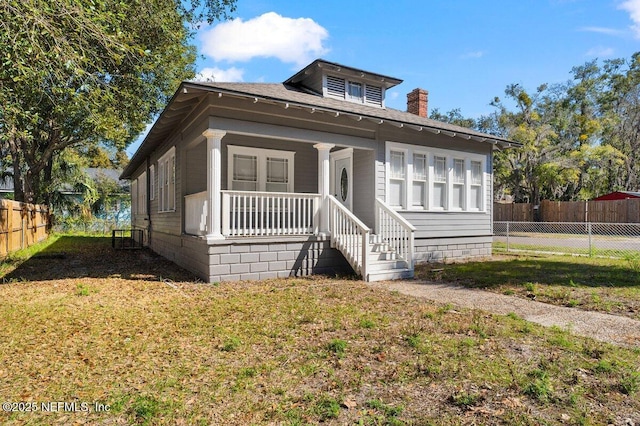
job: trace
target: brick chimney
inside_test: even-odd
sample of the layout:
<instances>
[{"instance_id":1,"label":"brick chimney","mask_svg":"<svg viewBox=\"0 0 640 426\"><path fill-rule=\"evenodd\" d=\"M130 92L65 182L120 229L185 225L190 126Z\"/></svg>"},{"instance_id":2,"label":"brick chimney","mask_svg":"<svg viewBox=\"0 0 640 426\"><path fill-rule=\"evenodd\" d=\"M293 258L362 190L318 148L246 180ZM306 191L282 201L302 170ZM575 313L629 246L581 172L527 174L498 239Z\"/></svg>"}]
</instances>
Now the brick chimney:
<instances>
[{"instance_id":1,"label":"brick chimney","mask_svg":"<svg viewBox=\"0 0 640 426\"><path fill-rule=\"evenodd\" d=\"M426 118L428 117L428 91L423 89L417 88L410 92L407 96L407 112Z\"/></svg>"}]
</instances>

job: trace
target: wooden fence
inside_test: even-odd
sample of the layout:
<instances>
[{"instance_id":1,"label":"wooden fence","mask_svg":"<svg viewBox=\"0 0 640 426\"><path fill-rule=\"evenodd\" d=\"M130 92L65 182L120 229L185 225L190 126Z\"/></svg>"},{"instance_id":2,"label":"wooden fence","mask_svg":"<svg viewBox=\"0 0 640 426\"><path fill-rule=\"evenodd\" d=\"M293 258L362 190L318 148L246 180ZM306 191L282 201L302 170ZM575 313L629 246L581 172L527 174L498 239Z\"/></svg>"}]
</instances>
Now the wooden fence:
<instances>
[{"instance_id":1,"label":"wooden fence","mask_svg":"<svg viewBox=\"0 0 640 426\"><path fill-rule=\"evenodd\" d=\"M545 222L572 222L627 223L640 223L640 199L626 199L622 200L564 202L543 200L537 210L533 204L527 203L510 204L494 203L494 221L513 221L530 222L534 221Z\"/></svg>"},{"instance_id":2,"label":"wooden fence","mask_svg":"<svg viewBox=\"0 0 640 426\"><path fill-rule=\"evenodd\" d=\"M48 237L50 228L50 217L49 212L46 206L28 204L7 200L0 200L0 258L4 258L9 254L20 249L28 247L33 244L44 240Z\"/></svg>"}]
</instances>

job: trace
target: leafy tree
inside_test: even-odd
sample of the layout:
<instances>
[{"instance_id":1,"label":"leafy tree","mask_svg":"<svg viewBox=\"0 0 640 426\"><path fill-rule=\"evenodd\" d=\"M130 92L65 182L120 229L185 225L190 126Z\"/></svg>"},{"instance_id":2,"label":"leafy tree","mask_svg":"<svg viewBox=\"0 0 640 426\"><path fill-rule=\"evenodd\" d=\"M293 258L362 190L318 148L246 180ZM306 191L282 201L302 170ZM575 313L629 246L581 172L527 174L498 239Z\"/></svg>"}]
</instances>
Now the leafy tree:
<instances>
[{"instance_id":1,"label":"leafy tree","mask_svg":"<svg viewBox=\"0 0 640 426\"><path fill-rule=\"evenodd\" d=\"M601 100L601 106L603 113L603 141L619 150L625 157L625 163L619 172L611 177L611 189L622 190L640 190L640 52L633 54L629 61L622 59L607 61L604 66L604 76L606 80L607 89Z\"/></svg>"},{"instance_id":2,"label":"leafy tree","mask_svg":"<svg viewBox=\"0 0 640 426\"><path fill-rule=\"evenodd\" d=\"M69 149L87 148L102 145L121 151L136 138L153 116L161 110L179 81L193 77L195 50L190 41L199 22L226 18L235 8L235 0L56 0L4 0L0 5L0 143L1 172L13 176L16 200L31 202L50 202L50 187L58 158Z\"/></svg>"}]
</instances>

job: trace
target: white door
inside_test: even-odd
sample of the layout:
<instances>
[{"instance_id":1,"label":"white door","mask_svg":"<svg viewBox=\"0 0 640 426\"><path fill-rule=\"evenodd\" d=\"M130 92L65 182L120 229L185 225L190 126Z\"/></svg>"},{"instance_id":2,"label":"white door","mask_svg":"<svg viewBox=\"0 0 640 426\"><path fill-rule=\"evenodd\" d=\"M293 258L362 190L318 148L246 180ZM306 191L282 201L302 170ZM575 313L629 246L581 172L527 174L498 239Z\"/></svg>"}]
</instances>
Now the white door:
<instances>
[{"instance_id":1,"label":"white door","mask_svg":"<svg viewBox=\"0 0 640 426\"><path fill-rule=\"evenodd\" d=\"M350 210L352 209L353 189L352 162L352 149L344 149L331 154L331 166L332 164L331 183L332 193L344 206Z\"/></svg>"}]
</instances>

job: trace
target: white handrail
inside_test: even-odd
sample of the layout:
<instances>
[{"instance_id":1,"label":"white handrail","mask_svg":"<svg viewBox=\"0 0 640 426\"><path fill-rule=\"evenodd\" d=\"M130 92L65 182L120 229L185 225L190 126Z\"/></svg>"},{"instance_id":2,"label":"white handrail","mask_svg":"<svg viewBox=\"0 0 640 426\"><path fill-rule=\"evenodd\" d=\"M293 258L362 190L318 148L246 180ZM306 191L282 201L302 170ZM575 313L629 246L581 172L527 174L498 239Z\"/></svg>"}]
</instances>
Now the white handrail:
<instances>
[{"instance_id":1,"label":"white handrail","mask_svg":"<svg viewBox=\"0 0 640 426\"><path fill-rule=\"evenodd\" d=\"M401 259L407 262L409 269L413 269L414 235L415 227L383 201L376 198L375 219L375 224L376 232L382 239L387 244L392 248Z\"/></svg>"},{"instance_id":2,"label":"white handrail","mask_svg":"<svg viewBox=\"0 0 640 426\"><path fill-rule=\"evenodd\" d=\"M360 273L363 279L367 280L369 243L370 229L332 195L328 195L329 218L330 225L331 245L341 251L341 252L357 273Z\"/></svg>"},{"instance_id":3,"label":"white handrail","mask_svg":"<svg viewBox=\"0 0 640 426\"><path fill-rule=\"evenodd\" d=\"M319 211L321 206L321 199L319 194L243 191L235 191L223 190L222 195L222 234L231 237L243 237L289 235L308 235L317 233Z\"/></svg>"}]
</instances>

